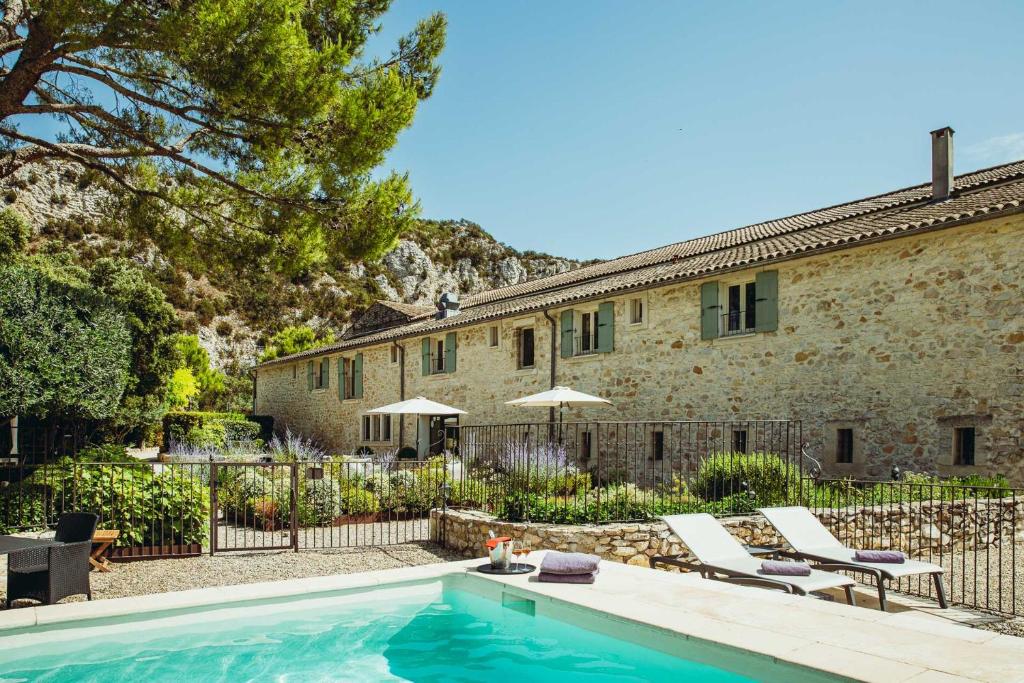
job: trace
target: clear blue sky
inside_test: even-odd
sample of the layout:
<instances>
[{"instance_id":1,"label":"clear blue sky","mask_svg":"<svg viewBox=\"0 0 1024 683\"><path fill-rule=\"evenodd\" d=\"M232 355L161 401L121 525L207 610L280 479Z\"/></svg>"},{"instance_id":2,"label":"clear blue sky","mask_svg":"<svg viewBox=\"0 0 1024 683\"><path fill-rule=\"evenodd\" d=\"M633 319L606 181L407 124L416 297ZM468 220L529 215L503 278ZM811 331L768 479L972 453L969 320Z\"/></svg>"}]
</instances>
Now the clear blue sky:
<instances>
[{"instance_id":1,"label":"clear blue sky","mask_svg":"<svg viewBox=\"0 0 1024 683\"><path fill-rule=\"evenodd\" d=\"M774 3L752 2L482 2L478 0L397 0L373 46L386 49L420 17L439 9L448 15L449 31L439 85L389 158L388 167L408 171L427 218L470 218L511 246L582 258L607 258L929 180L929 131L947 124L955 127L957 173L1024 157L1024 37L1024 2L834 2Z\"/></svg>"}]
</instances>

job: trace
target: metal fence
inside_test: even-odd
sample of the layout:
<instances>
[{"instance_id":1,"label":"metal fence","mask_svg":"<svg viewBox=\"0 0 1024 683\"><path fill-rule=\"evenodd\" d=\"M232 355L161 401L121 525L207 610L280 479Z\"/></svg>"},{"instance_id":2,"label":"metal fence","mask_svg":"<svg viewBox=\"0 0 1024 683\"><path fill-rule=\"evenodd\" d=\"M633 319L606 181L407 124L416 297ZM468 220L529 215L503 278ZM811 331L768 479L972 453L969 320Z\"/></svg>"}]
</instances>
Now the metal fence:
<instances>
[{"instance_id":1,"label":"metal fence","mask_svg":"<svg viewBox=\"0 0 1024 683\"><path fill-rule=\"evenodd\" d=\"M563 423L530 423L458 427L458 464L449 498L452 505L481 508L508 519L559 522L600 522L641 520L668 513L707 511L719 515L749 513L758 505L780 503L797 496L801 481L801 424L794 421L595 421Z\"/></svg>"},{"instance_id":2,"label":"metal fence","mask_svg":"<svg viewBox=\"0 0 1024 683\"><path fill-rule=\"evenodd\" d=\"M1024 614L1024 488L911 478L890 482L816 479L803 468L801 423L784 421L536 423L455 427L450 437L455 449L425 462L382 459L312 462L49 463L0 467L0 533L53 526L62 512L82 509L100 515L100 526L122 531L113 551L115 559L177 557L209 552L348 548L429 541L431 508L461 507L485 510L512 521L579 523L649 520L663 514L704 511L720 516L751 513L759 506L803 504L812 510L841 542L852 548L891 548L942 566L951 603L1012 615ZM931 598L934 589L926 578L901 579L892 589Z\"/></svg>"},{"instance_id":3,"label":"metal fence","mask_svg":"<svg viewBox=\"0 0 1024 683\"><path fill-rule=\"evenodd\" d=\"M443 505L444 483L452 478L443 464L400 461L274 462L79 463L66 460L43 465L23 465L0 469L0 534L54 526L62 512L87 511L100 515L99 527L121 531L111 553L114 559L163 558L232 551L321 549L375 546L427 541L429 537L429 510Z\"/></svg>"},{"instance_id":4,"label":"metal fence","mask_svg":"<svg viewBox=\"0 0 1024 683\"><path fill-rule=\"evenodd\" d=\"M943 578L951 603L1009 615L1024 615L1024 489L995 485L910 480L902 481L807 480L800 502L811 509L842 544L855 549L899 549L915 559L940 565L945 570ZM934 598L934 588L927 575L892 581L892 588L908 594Z\"/></svg>"}]
</instances>

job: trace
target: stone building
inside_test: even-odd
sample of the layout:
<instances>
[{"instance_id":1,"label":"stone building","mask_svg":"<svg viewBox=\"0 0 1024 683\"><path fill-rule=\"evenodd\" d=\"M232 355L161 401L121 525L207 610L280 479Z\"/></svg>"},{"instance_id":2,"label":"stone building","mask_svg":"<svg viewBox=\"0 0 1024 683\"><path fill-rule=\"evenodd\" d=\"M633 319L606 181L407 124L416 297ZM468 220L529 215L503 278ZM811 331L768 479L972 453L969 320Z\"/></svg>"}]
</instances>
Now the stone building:
<instances>
[{"instance_id":1,"label":"stone building","mask_svg":"<svg viewBox=\"0 0 1024 683\"><path fill-rule=\"evenodd\" d=\"M566 419L624 420L799 419L810 451L832 475L884 477L892 467L945 474L1001 473L1020 483L1024 474L1024 161L952 177L952 130L933 132L933 182L687 241L441 304L438 310L388 302L374 304L341 343L264 363L257 370L255 409L344 453L364 447L378 450L412 444L417 429L412 417L391 420L364 414L373 407L420 395L468 410L464 423L487 424L547 420L549 414L504 406L507 400L561 384L609 398L614 406L566 412Z\"/></svg>"}]
</instances>

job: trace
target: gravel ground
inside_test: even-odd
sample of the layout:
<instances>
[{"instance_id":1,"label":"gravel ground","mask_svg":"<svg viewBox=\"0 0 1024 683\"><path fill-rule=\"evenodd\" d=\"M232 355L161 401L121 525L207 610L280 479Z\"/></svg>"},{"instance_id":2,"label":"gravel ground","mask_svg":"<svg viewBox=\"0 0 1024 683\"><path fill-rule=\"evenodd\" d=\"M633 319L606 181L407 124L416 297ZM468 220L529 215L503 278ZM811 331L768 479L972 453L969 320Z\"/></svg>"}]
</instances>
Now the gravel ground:
<instances>
[{"instance_id":1,"label":"gravel ground","mask_svg":"<svg viewBox=\"0 0 1024 683\"><path fill-rule=\"evenodd\" d=\"M236 553L176 559L140 561L114 564L110 573L92 572L91 579L95 599L113 598L183 590L201 587L228 585L377 570L436 563L463 559L438 546L427 543L412 543L399 545L318 551L272 551Z\"/></svg>"},{"instance_id":2,"label":"gravel ground","mask_svg":"<svg viewBox=\"0 0 1024 683\"><path fill-rule=\"evenodd\" d=\"M354 523L331 527L313 527L303 528L298 531L299 548L323 549L417 543L429 541L429 519L414 519L400 521L366 523L360 524ZM246 527L221 524L218 528L218 548L247 548L256 549L290 544L291 539L289 531L267 531Z\"/></svg>"}]
</instances>

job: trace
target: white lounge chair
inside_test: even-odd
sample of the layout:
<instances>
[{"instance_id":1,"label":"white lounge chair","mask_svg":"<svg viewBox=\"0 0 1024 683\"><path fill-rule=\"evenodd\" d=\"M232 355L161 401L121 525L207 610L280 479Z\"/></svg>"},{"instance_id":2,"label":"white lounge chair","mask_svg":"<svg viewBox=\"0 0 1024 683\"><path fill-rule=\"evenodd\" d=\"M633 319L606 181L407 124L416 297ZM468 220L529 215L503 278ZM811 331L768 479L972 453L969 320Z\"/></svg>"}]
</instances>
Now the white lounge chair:
<instances>
[{"instance_id":1,"label":"white lounge chair","mask_svg":"<svg viewBox=\"0 0 1024 683\"><path fill-rule=\"evenodd\" d=\"M936 564L907 559L902 563L887 563L863 562L855 559L855 551L841 544L816 517L806 507L792 507L764 508L759 510L793 549L789 556L815 562L814 567L829 571L847 571L863 573L875 577L880 607L884 612L887 606L884 582L891 579L926 574L932 575L940 607L944 609L948 606L942 582L943 568Z\"/></svg>"},{"instance_id":2,"label":"white lounge chair","mask_svg":"<svg viewBox=\"0 0 1024 683\"><path fill-rule=\"evenodd\" d=\"M847 603L854 606L855 600L852 589L857 583L848 577L812 569L809 576L798 576L766 574L761 571L762 560L752 557L734 537L709 514L702 513L666 516L662 518L673 532L680 538L697 562L688 562L677 556L655 556L650 559L650 567L664 564L698 571L705 578L737 584L777 589L800 595L832 588L841 588L845 591Z\"/></svg>"}]
</instances>

